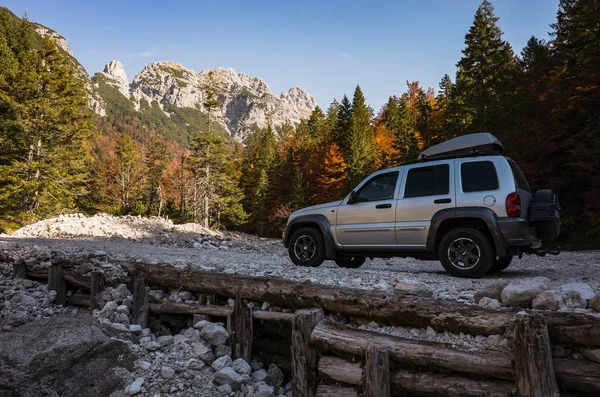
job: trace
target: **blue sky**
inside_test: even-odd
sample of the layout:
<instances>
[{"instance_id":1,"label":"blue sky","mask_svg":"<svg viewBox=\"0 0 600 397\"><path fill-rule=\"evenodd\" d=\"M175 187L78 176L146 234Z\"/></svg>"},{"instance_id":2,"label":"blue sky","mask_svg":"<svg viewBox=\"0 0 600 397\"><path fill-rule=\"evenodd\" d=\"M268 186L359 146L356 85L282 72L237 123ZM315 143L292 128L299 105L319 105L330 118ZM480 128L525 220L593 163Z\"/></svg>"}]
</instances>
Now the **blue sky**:
<instances>
[{"instance_id":1,"label":"blue sky","mask_svg":"<svg viewBox=\"0 0 600 397\"><path fill-rule=\"evenodd\" d=\"M91 75L99 71L113 58L123 62L130 80L149 62L166 60L178 62L196 71L221 66L263 78L276 94L298 85L313 94L321 107L326 108L333 98L352 93L356 84L360 84L370 105L378 110L390 95L404 93L406 80L418 80L424 86L433 86L437 91L439 81L446 72L453 76L464 45L464 36L471 24L480 0L362 1L347 0L299 1L171 1L3 0L4 5L20 16L26 10L30 19L50 27L65 36L75 55ZM551 23L555 22L558 0L492 0L505 38L518 54L531 35L547 39Z\"/></svg>"}]
</instances>

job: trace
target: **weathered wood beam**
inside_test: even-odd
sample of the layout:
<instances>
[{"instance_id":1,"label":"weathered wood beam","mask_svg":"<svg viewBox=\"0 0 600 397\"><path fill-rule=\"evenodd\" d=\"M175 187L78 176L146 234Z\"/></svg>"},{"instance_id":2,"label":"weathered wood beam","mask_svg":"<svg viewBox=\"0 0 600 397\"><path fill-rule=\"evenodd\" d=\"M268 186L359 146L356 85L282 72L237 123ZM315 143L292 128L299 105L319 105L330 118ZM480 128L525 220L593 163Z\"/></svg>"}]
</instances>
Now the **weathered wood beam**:
<instances>
[{"instance_id":1,"label":"weathered wood beam","mask_svg":"<svg viewBox=\"0 0 600 397\"><path fill-rule=\"evenodd\" d=\"M149 303L150 289L147 284L146 278L142 275L134 276L133 296L132 323L140 325L143 329L147 326L149 315Z\"/></svg>"},{"instance_id":2,"label":"weathered wood beam","mask_svg":"<svg viewBox=\"0 0 600 397\"><path fill-rule=\"evenodd\" d=\"M316 397L359 397L358 391L354 388L341 386L333 385L320 384L316 391Z\"/></svg>"},{"instance_id":3,"label":"weathered wood beam","mask_svg":"<svg viewBox=\"0 0 600 397\"><path fill-rule=\"evenodd\" d=\"M368 347L373 346L383 349L387 349L394 360L404 363L442 370L485 376L501 379L512 380L513 378L510 355L502 352L492 351L468 351L452 347L451 345L442 343L412 340L370 331L360 330L325 320L319 323L312 332L311 341L320 347L363 356Z\"/></svg>"},{"instance_id":4,"label":"weathered wood beam","mask_svg":"<svg viewBox=\"0 0 600 397\"><path fill-rule=\"evenodd\" d=\"M574 391L582 393L586 396L600 396L600 365L587 360L579 360L559 358L555 358L553 362L556 377L559 386L561 390L570 392Z\"/></svg>"},{"instance_id":5,"label":"weathered wood beam","mask_svg":"<svg viewBox=\"0 0 600 397\"><path fill-rule=\"evenodd\" d=\"M379 348L375 346L370 346L366 349L365 366L363 373L363 397L390 397L390 362L388 350Z\"/></svg>"},{"instance_id":6,"label":"weathered wood beam","mask_svg":"<svg viewBox=\"0 0 600 397\"><path fill-rule=\"evenodd\" d=\"M90 288L90 306L92 310L98 309L99 305L96 299L96 295L100 293L104 290L104 278L102 272L98 271L91 271Z\"/></svg>"},{"instance_id":7,"label":"weathered wood beam","mask_svg":"<svg viewBox=\"0 0 600 397\"><path fill-rule=\"evenodd\" d=\"M198 305L172 302L164 302L162 303L151 303L149 306L150 312L160 314L158 313L173 314L187 314L192 315L196 314L216 316L225 317L233 313L233 308L229 306L208 305L196 304Z\"/></svg>"},{"instance_id":8,"label":"weathered wood beam","mask_svg":"<svg viewBox=\"0 0 600 397\"><path fill-rule=\"evenodd\" d=\"M296 312L292 322L292 332L291 351L292 359L291 363L292 371L292 394L297 397L315 397L318 384L318 372L319 352L315 347L310 345L311 334L314 328L324 317L324 313L322 309L301 309Z\"/></svg>"},{"instance_id":9,"label":"weathered wood beam","mask_svg":"<svg viewBox=\"0 0 600 397\"><path fill-rule=\"evenodd\" d=\"M515 379L520 396L527 397L558 397L559 393L554 371L550 342L547 327L543 316L534 314L517 315L511 327L513 332L512 348L514 356L514 371Z\"/></svg>"},{"instance_id":10,"label":"weathered wood beam","mask_svg":"<svg viewBox=\"0 0 600 397\"><path fill-rule=\"evenodd\" d=\"M255 320L279 322L291 323L294 317L293 313L274 312L266 311L253 311L252 315Z\"/></svg>"},{"instance_id":11,"label":"weathered wood beam","mask_svg":"<svg viewBox=\"0 0 600 397\"><path fill-rule=\"evenodd\" d=\"M483 380L451 375L447 375L428 372L415 372L401 369L391 372L391 396L398 396L412 395L421 396L479 397L506 397L511 396L515 386L513 382L497 380ZM360 362L353 363L338 357L324 356L319 363L319 376L326 381L352 385L360 385L364 373Z\"/></svg>"},{"instance_id":12,"label":"weathered wood beam","mask_svg":"<svg viewBox=\"0 0 600 397\"><path fill-rule=\"evenodd\" d=\"M392 292L371 291L322 285L288 280L280 278L256 277L236 274L232 275L189 268L176 267L165 264L149 264L137 263L132 266L133 274L145 274L152 284L197 291L206 294L215 294L234 298L238 293L245 299L256 301L266 301L272 304L295 309L305 307L319 307L329 312L344 314L353 317L362 317L399 325L423 328L430 326L439 331L461 332L478 335L504 334L508 325L513 321L517 311L509 309L493 310L456 302L396 294ZM552 341L588 345L600 345L600 319L581 313L544 312Z\"/></svg>"},{"instance_id":13,"label":"weathered wood beam","mask_svg":"<svg viewBox=\"0 0 600 397\"><path fill-rule=\"evenodd\" d=\"M48 289L56 291L57 295L54 303L58 305L66 305L66 284L63 278L63 269L62 265L51 265L48 269Z\"/></svg>"},{"instance_id":14,"label":"weathered wood beam","mask_svg":"<svg viewBox=\"0 0 600 397\"><path fill-rule=\"evenodd\" d=\"M26 279L27 277L27 267L25 263L13 263L12 267L13 269L13 277L15 278Z\"/></svg>"},{"instance_id":15,"label":"weathered wood beam","mask_svg":"<svg viewBox=\"0 0 600 397\"><path fill-rule=\"evenodd\" d=\"M231 319L232 317L232 322L230 338L232 352L234 359L243 358L246 362L250 362L251 356L253 333L252 313L246 301L245 301L238 295L236 298Z\"/></svg>"}]
</instances>

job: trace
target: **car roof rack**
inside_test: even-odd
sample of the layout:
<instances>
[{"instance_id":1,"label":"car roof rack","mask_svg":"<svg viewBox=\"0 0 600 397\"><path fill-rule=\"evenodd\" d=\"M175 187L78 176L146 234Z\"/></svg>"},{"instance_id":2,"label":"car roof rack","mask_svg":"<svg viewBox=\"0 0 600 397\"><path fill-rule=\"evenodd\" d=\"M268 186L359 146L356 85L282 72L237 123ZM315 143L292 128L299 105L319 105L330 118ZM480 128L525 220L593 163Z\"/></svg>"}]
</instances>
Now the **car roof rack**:
<instances>
[{"instance_id":1,"label":"car roof rack","mask_svg":"<svg viewBox=\"0 0 600 397\"><path fill-rule=\"evenodd\" d=\"M433 146L423 151L418 157L418 161L425 161L429 160L484 155L498 155L503 154L504 148L501 142L490 133L475 133L454 138Z\"/></svg>"}]
</instances>

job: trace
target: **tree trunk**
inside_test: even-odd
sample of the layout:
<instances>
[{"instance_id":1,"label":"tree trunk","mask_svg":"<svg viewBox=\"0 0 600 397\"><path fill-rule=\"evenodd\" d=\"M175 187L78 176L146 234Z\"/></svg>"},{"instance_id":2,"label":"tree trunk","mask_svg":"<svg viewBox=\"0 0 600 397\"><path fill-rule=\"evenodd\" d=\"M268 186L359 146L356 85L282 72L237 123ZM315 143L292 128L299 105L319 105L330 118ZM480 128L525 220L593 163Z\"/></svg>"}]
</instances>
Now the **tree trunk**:
<instances>
[{"instance_id":1,"label":"tree trunk","mask_svg":"<svg viewBox=\"0 0 600 397\"><path fill-rule=\"evenodd\" d=\"M319 353L314 347L310 345L310 336L313 329L324 317L323 309L302 309L297 311L292 323L292 341L291 345L292 361L292 392L295 397L315 397L318 384L318 371Z\"/></svg>"},{"instance_id":2,"label":"tree trunk","mask_svg":"<svg viewBox=\"0 0 600 397\"><path fill-rule=\"evenodd\" d=\"M371 346L366 349L365 368L363 372L363 397L390 397L390 363L388 351L374 346Z\"/></svg>"}]
</instances>

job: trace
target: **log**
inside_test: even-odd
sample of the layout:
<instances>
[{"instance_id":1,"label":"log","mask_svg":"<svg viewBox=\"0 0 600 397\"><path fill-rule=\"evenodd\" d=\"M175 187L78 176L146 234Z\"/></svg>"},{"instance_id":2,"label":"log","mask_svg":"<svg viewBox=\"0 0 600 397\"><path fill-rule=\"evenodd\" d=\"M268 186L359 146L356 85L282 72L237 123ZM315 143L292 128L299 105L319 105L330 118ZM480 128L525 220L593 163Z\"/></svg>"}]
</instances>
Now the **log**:
<instances>
[{"instance_id":1,"label":"log","mask_svg":"<svg viewBox=\"0 0 600 397\"><path fill-rule=\"evenodd\" d=\"M358 391L354 388L332 385L320 384L316 391L316 397L359 397Z\"/></svg>"},{"instance_id":2,"label":"log","mask_svg":"<svg viewBox=\"0 0 600 397\"><path fill-rule=\"evenodd\" d=\"M512 325L513 336L512 347L514 358L514 371L515 379L520 396L527 397L558 397L559 393L554 371L549 337L547 327L543 316L536 314L528 314L524 315L517 315L516 319Z\"/></svg>"},{"instance_id":3,"label":"log","mask_svg":"<svg viewBox=\"0 0 600 397\"><path fill-rule=\"evenodd\" d=\"M80 287L86 290L91 290L91 278L77 273L69 269L63 269L63 279L68 282L78 287ZM59 264L58 265L54 264L47 267L41 267L27 266L27 276L33 279L44 280L49 280L49 276L50 268L54 266L63 266Z\"/></svg>"},{"instance_id":4,"label":"log","mask_svg":"<svg viewBox=\"0 0 600 397\"><path fill-rule=\"evenodd\" d=\"M403 396L407 395L426 396L473 397L506 397L511 396L514 388L514 383L506 381L486 380L476 380L464 377L426 372L414 372L401 369L391 372L391 395L396 396ZM322 379L332 382L354 385L360 385L363 370L360 363L353 363L337 357L324 356L319 363L319 373Z\"/></svg>"},{"instance_id":5,"label":"log","mask_svg":"<svg viewBox=\"0 0 600 397\"><path fill-rule=\"evenodd\" d=\"M294 314L290 313L277 312L263 311L253 311L252 315L255 320L268 321L288 323L292 324L291 323L294 317Z\"/></svg>"},{"instance_id":6,"label":"log","mask_svg":"<svg viewBox=\"0 0 600 397\"><path fill-rule=\"evenodd\" d=\"M103 274L98 271L92 271L91 275L90 284L90 306L92 310L98 309L99 305L96 299L96 295L100 293L104 290L104 281Z\"/></svg>"},{"instance_id":7,"label":"log","mask_svg":"<svg viewBox=\"0 0 600 397\"><path fill-rule=\"evenodd\" d=\"M143 328L146 328L149 316L149 299L150 289L147 285L146 280L144 276L135 276L134 278L133 297L132 322L139 325Z\"/></svg>"},{"instance_id":8,"label":"log","mask_svg":"<svg viewBox=\"0 0 600 397\"><path fill-rule=\"evenodd\" d=\"M374 346L371 346L366 349L365 362L365 367L363 373L363 397L390 397L390 363L388 351Z\"/></svg>"},{"instance_id":9,"label":"log","mask_svg":"<svg viewBox=\"0 0 600 397\"><path fill-rule=\"evenodd\" d=\"M90 306L90 297L88 294L74 293L69 297L68 296L67 301L68 305L79 306Z\"/></svg>"},{"instance_id":10,"label":"log","mask_svg":"<svg viewBox=\"0 0 600 397\"><path fill-rule=\"evenodd\" d=\"M48 269L48 289L56 291L57 295L54 303L58 305L66 305L66 285L63 278L63 269L62 265L51 265Z\"/></svg>"},{"instance_id":11,"label":"log","mask_svg":"<svg viewBox=\"0 0 600 397\"><path fill-rule=\"evenodd\" d=\"M292 394L296 397L315 397L318 384L318 371L319 353L317 349L310 345L311 334L314 328L324 317L324 313L322 309L302 309L297 311L292 322L292 332L291 349L292 359L291 363L292 371Z\"/></svg>"},{"instance_id":12,"label":"log","mask_svg":"<svg viewBox=\"0 0 600 397\"><path fill-rule=\"evenodd\" d=\"M164 264L151 264L135 263L132 267L133 274L145 274L151 283L176 288L182 288L207 294L216 294L228 297L235 297L238 293L245 299L256 301L266 301L274 305L292 308L319 307L329 312L338 313L354 317L361 317L398 325L422 328L430 326L439 331L461 332L476 335L504 334L509 323L513 321L517 311L512 309L494 310L456 302L384 292L330 286L294 281L273 277L255 277L236 274L232 275L187 268L178 268ZM543 314L546 319L552 341L588 345L600 345L600 319L581 313L570 313L548 312Z\"/></svg>"},{"instance_id":13,"label":"log","mask_svg":"<svg viewBox=\"0 0 600 397\"><path fill-rule=\"evenodd\" d=\"M12 268L13 266L13 277L15 278L26 279L27 277L27 265L24 263L13 263Z\"/></svg>"},{"instance_id":14,"label":"log","mask_svg":"<svg viewBox=\"0 0 600 397\"><path fill-rule=\"evenodd\" d=\"M251 308L249 308L247 302L242 300L239 294L236 298L234 308L233 306L232 321L230 340L234 360L242 357L246 362L250 362L251 357L253 333L252 314Z\"/></svg>"},{"instance_id":15,"label":"log","mask_svg":"<svg viewBox=\"0 0 600 397\"><path fill-rule=\"evenodd\" d=\"M312 332L311 341L324 349L332 349L346 353L364 356L367 347L374 346L383 349L387 349L394 360L404 363L442 370L472 374L508 380L513 380L510 355L502 352L492 351L468 351L452 347L448 344L433 342L412 340L370 331L359 330L347 326L334 323L328 320L324 320L319 323Z\"/></svg>"},{"instance_id":16,"label":"log","mask_svg":"<svg viewBox=\"0 0 600 397\"><path fill-rule=\"evenodd\" d=\"M356 386L360 386L362 382L362 376L363 370L360 362L353 363L338 357L332 356L322 356L318 364L319 376L320 378L327 381L348 384Z\"/></svg>"},{"instance_id":17,"label":"log","mask_svg":"<svg viewBox=\"0 0 600 397\"><path fill-rule=\"evenodd\" d=\"M579 392L587 396L600 396L600 364L585 360L577 360L571 359L557 358L553 361L556 378L561 390L570 392L573 391Z\"/></svg>"},{"instance_id":18,"label":"log","mask_svg":"<svg viewBox=\"0 0 600 397\"><path fill-rule=\"evenodd\" d=\"M150 303L149 308L150 312L160 314L182 314L195 315L197 314L224 317L230 315L234 310L228 306L209 306L200 304L196 305L183 303L167 302L161 303Z\"/></svg>"}]
</instances>

